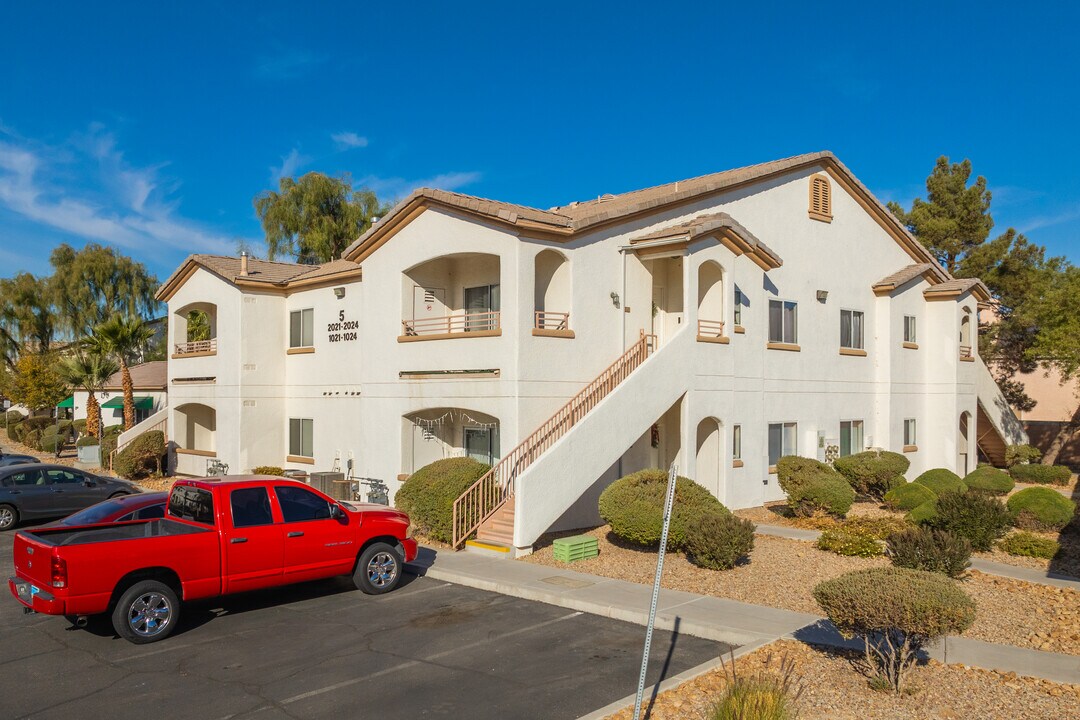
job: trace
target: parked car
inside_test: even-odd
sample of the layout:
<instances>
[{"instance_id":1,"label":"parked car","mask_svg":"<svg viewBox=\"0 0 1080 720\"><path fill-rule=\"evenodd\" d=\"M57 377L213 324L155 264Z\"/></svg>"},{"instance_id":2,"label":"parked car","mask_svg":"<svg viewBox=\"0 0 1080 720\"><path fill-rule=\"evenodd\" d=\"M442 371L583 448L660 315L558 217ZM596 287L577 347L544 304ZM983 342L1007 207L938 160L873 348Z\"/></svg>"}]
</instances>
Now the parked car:
<instances>
[{"instance_id":1,"label":"parked car","mask_svg":"<svg viewBox=\"0 0 1080 720\"><path fill-rule=\"evenodd\" d=\"M167 492L144 492L136 495L122 495L96 504L49 524L48 527L92 525L163 518L168 497Z\"/></svg>"},{"instance_id":2,"label":"parked car","mask_svg":"<svg viewBox=\"0 0 1080 720\"><path fill-rule=\"evenodd\" d=\"M39 463L41 461L37 458L32 456L20 454L0 453L0 467L6 467L11 465L35 463Z\"/></svg>"},{"instance_id":3,"label":"parked car","mask_svg":"<svg viewBox=\"0 0 1080 720\"><path fill-rule=\"evenodd\" d=\"M44 528L18 531L13 548L16 576L9 580L10 591L29 611L66 616L77 626L84 626L89 615L109 613L116 634L137 645L167 638L179 621L182 602L348 574L357 588L368 594L388 593L399 584L404 563L416 558L417 542L408 536L409 519L406 513L379 505L338 502L299 481L267 477L238 477L178 480L170 492L165 518L106 525Z\"/></svg>"},{"instance_id":4,"label":"parked car","mask_svg":"<svg viewBox=\"0 0 1080 720\"><path fill-rule=\"evenodd\" d=\"M6 530L25 520L61 517L90 506L109 498L141 492L138 486L130 482L114 478L93 475L84 471L61 465L35 463L8 466L0 469L0 531Z\"/></svg>"}]
</instances>

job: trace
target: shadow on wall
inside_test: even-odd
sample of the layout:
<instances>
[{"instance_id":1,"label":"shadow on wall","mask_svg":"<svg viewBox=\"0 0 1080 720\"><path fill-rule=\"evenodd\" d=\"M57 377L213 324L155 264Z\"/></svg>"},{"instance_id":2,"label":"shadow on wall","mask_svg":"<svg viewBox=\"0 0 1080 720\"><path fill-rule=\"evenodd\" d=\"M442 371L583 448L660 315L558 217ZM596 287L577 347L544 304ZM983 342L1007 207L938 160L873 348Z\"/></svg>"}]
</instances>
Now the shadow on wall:
<instances>
[{"instance_id":1,"label":"shadow on wall","mask_svg":"<svg viewBox=\"0 0 1080 720\"><path fill-rule=\"evenodd\" d=\"M1080 552L1080 512L1078 512L1071 521L1059 534L1057 539L1061 546L1061 550L1056 557L1051 560L1049 567L1050 576L1058 576L1073 579L1080 577L1080 561L1077 557ZM1080 483L1078 483L1071 495L1071 499L1080 509Z\"/></svg>"},{"instance_id":2,"label":"shadow on wall","mask_svg":"<svg viewBox=\"0 0 1080 720\"><path fill-rule=\"evenodd\" d=\"M1029 437L1030 444L1036 447L1044 454L1065 422L1056 421L1025 421L1023 425ZM1069 466L1075 473L1080 467L1080 433L1069 442L1062 449L1055 464Z\"/></svg>"}]
</instances>

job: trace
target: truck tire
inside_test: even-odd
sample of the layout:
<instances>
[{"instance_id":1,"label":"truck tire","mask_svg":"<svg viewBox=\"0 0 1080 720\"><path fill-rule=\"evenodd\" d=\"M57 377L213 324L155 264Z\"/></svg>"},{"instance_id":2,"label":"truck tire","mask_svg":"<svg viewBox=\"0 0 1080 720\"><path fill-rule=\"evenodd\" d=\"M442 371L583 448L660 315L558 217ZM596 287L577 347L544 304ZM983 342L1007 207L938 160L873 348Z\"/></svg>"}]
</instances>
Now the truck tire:
<instances>
[{"instance_id":1,"label":"truck tire","mask_svg":"<svg viewBox=\"0 0 1080 720\"><path fill-rule=\"evenodd\" d=\"M357 589L367 594L375 595L389 592L395 588L400 581L404 565L404 559L399 549L386 543L377 542L366 548L361 554L353 573L353 581Z\"/></svg>"},{"instance_id":2,"label":"truck tire","mask_svg":"<svg viewBox=\"0 0 1080 720\"><path fill-rule=\"evenodd\" d=\"M129 587L120 597L112 613L113 628L119 636L135 644L144 644L161 640L172 633L180 617L180 602L174 590L164 583L154 580L142 580Z\"/></svg>"},{"instance_id":3,"label":"truck tire","mask_svg":"<svg viewBox=\"0 0 1080 720\"><path fill-rule=\"evenodd\" d=\"M4 531L15 527L18 522L18 511L13 506L6 504L0 504L0 531Z\"/></svg>"}]
</instances>

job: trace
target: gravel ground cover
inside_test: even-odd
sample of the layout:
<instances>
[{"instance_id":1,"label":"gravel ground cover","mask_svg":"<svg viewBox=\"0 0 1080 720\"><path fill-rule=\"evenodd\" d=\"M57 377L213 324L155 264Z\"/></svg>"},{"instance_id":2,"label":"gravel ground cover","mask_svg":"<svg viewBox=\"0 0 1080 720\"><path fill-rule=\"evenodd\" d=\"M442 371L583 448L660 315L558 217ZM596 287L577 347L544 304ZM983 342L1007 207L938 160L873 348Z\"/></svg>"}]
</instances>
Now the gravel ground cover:
<instances>
[{"instance_id":1,"label":"gravel ground cover","mask_svg":"<svg viewBox=\"0 0 1080 720\"><path fill-rule=\"evenodd\" d=\"M759 672L776 672L783 658L794 662L794 676L801 685L802 692L797 705L800 720L1028 720L1075 717L1080 698L1080 686L1063 684L931 661L913 671L912 693L899 696L870 689L865 678L854 669L851 663L858 655L783 640L735 661L737 674L744 676ZM709 709L721 695L730 677L724 669L716 669L658 696L648 717L652 720L689 720L706 717ZM631 720L631 707L610 716L611 720Z\"/></svg>"}]
</instances>

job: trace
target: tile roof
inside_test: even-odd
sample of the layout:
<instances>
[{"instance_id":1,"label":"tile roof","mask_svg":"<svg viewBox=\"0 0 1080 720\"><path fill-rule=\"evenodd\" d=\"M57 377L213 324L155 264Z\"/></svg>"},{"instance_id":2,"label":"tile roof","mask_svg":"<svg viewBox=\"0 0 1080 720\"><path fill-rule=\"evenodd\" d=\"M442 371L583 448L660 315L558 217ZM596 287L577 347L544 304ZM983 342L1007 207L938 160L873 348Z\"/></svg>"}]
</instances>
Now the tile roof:
<instances>
[{"instance_id":1,"label":"tile roof","mask_svg":"<svg viewBox=\"0 0 1080 720\"><path fill-rule=\"evenodd\" d=\"M873 288L879 290L890 290L900 286L932 270L934 266L929 263L918 263L909 265L894 273L885 277L873 284Z\"/></svg>"},{"instance_id":2,"label":"tile roof","mask_svg":"<svg viewBox=\"0 0 1080 720\"><path fill-rule=\"evenodd\" d=\"M949 295L962 294L970 290L974 290L977 294L984 295L987 300L990 296L989 288L979 279L975 278L962 278L960 279L952 279L933 286L923 291L925 296L940 295Z\"/></svg>"},{"instance_id":3,"label":"tile roof","mask_svg":"<svg viewBox=\"0 0 1080 720\"><path fill-rule=\"evenodd\" d=\"M241 257L197 254L188 257L181 265L165 282L157 292L158 299L167 299L171 294L173 286L183 282L184 274L193 264L204 268L231 282L243 282L247 284L265 284L279 289L286 288L295 283L314 281L350 271L359 272L361 266L351 261L340 259L318 265L270 261L248 258L248 275L241 275Z\"/></svg>"},{"instance_id":4,"label":"tile roof","mask_svg":"<svg viewBox=\"0 0 1080 720\"><path fill-rule=\"evenodd\" d=\"M776 268L782 265L782 258L724 211L699 216L677 225L668 227L631 239L631 245L664 239L684 237L691 241L699 237L706 237L722 230L730 230L739 236L756 253L764 254Z\"/></svg>"},{"instance_id":5,"label":"tile roof","mask_svg":"<svg viewBox=\"0 0 1080 720\"><path fill-rule=\"evenodd\" d=\"M164 390L167 386L167 361L153 361L129 367L134 389L139 390ZM109 378L102 389L114 391L123 389L121 372L117 372Z\"/></svg>"}]
</instances>

